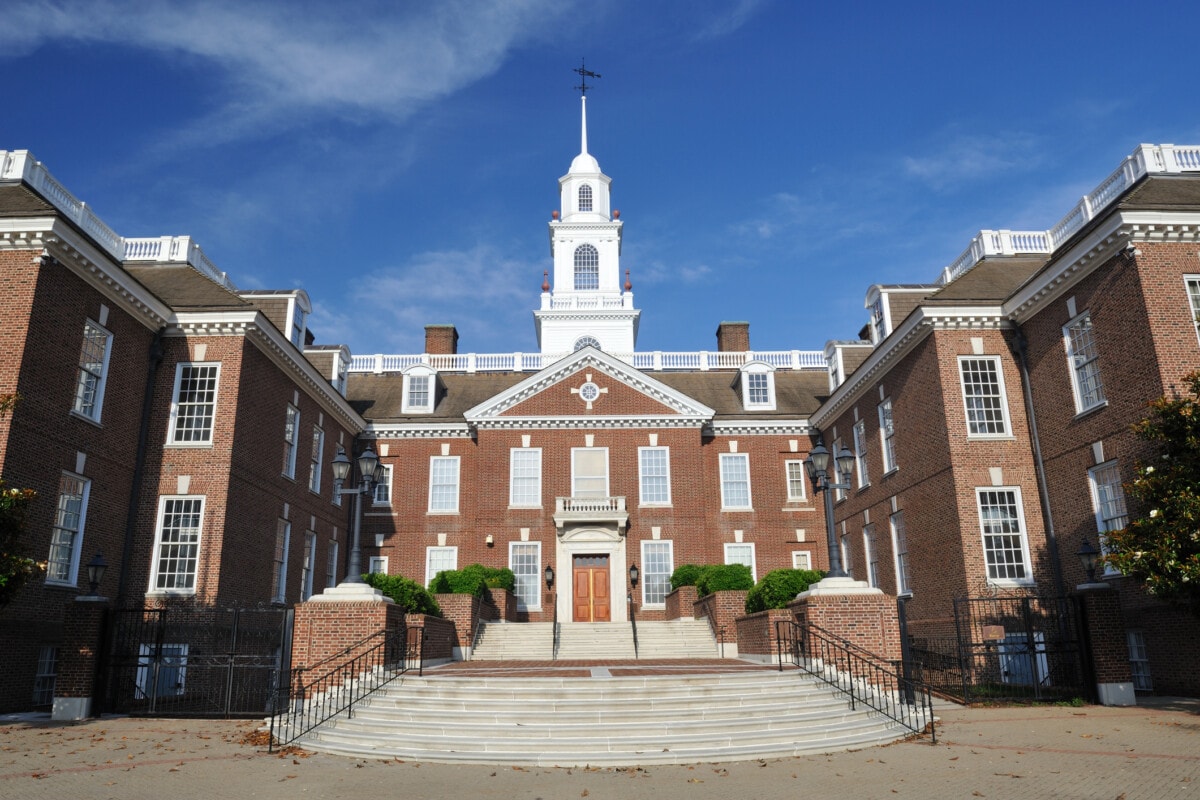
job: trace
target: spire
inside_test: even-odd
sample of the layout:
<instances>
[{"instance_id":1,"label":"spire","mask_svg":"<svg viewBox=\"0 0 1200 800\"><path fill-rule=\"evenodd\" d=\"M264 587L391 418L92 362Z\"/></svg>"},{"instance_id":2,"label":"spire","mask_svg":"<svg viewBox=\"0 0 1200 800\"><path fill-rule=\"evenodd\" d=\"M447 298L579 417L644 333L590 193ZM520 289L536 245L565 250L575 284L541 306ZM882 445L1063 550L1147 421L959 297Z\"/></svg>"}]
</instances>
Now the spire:
<instances>
[{"instance_id":1,"label":"spire","mask_svg":"<svg viewBox=\"0 0 1200 800\"><path fill-rule=\"evenodd\" d=\"M581 154L587 154L587 127L586 104L586 94L581 97Z\"/></svg>"}]
</instances>

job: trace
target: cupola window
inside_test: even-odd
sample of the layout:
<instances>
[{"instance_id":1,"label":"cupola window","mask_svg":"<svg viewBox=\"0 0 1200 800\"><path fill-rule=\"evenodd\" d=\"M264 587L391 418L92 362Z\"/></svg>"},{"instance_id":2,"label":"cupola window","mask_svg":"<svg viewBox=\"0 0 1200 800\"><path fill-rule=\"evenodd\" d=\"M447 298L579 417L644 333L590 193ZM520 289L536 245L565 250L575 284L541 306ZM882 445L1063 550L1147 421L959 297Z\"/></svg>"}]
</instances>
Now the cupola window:
<instances>
[{"instance_id":1,"label":"cupola window","mask_svg":"<svg viewBox=\"0 0 1200 800\"><path fill-rule=\"evenodd\" d=\"M599 289L599 261L597 248L590 244L583 244L576 249L574 255L574 287L575 291L594 290Z\"/></svg>"},{"instance_id":2,"label":"cupola window","mask_svg":"<svg viewBox=\"0 0 1200 800\"><path fill-rule=\"evenodd\" d=\"M591 212L593 209L593 193L590 185L584 184L579 187L578 194L578 210L581 212Z\"/></svg>"},{"instance_id":3,"label":"cupola window","mask_svg":"<svg viewBox=\"0 0 1200 800\"><path fill-rule=\"evenodd\" d=\"M595 338L591 336L584 336L577 339L572 350L577 351L589 346L593 347L599 350L601 347L600 342Z\"/></svg>"}]
</instances>

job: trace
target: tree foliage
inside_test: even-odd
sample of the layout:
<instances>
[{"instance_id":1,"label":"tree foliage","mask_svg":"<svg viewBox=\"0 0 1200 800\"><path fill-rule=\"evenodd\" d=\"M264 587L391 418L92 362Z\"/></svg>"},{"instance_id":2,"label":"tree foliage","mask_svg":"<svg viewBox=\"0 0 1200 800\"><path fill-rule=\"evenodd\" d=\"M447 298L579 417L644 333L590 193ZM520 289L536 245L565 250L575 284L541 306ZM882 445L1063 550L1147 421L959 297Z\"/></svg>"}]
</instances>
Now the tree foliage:
<instances>
[{"instance_id":1,"label":"tree foliage","mask_svg":"<svg viewBox=\"0 0 1200 800\"><path fill-rule=\"evenodd\" d=\"M25 556L21 546L21 541L29 506L37 495L33 490L8 487L4 481L0 479L0 608L7 605L29 578L43 571L44 566ZM0 419L4 418L15 406L20 398L17 394L0 394Z\"/></svg>"},{"instance_id":2,"label":"tree foliage","mask_svg":"<svg viewBox=\"0 0 1200 800\"><path fill-rule=\"evenodd\" d=\"M1132 516L1126 527L1106 533L1106 562L1125 574L1142 580L1148 592L1162 598L1186 603L1200 611L1200 370L1185 376L1189 397L1163 397L1151 403L1149 416L1132 427L1139 437L1155 446L1157 453L1147 461L1138 463L1135 479L1125 487L1139 516Z\"/></svg>"}]
</instances>

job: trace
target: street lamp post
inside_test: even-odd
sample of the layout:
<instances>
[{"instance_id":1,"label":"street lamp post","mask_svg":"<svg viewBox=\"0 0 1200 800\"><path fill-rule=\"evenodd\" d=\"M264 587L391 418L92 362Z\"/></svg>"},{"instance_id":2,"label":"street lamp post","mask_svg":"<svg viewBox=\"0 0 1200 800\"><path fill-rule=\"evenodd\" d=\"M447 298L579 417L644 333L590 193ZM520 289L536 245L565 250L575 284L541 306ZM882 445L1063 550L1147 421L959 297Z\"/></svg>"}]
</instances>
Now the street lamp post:
<instances>
[{"instance_id":1,"label":"street lamp post","mask_svg":"<svg viewBox=\"0 0 1200 800\"><path fill-rule=\"evenodd\" d=\"M350 555L348 572L343 584L363 584L361 550L360 544L362 513L362 496L372 491L372 485L378 481L382 463L369 444L356 460L361 481L354 487L343 489L342 485L350 475L352 465L343 448L339 446L337 454L333 460L332 465L336 493L342 496L354 495L354 506Z\"/></svg>"},{"instance_id":2,"label":"street lamp post","mask_svg":"<svg viewBox=\"0 0 1200 800\"><path fill-rule=\"evenodd\" d=\"M853 453L843 446L833 459L834 463L830 464L830 453L819 440L804 463L806 472L813 486L814 492L824 493L825 515L828 555L830 568L826 577L835 578L849 578L842 566L839 549L837 545L833 516L833 498L830 490L850 490L850 475L855 459ZM832 476L828 470L831 465L835 470ZM834 477L842 482L834 482Z\"/></svg>"}]
</instances>

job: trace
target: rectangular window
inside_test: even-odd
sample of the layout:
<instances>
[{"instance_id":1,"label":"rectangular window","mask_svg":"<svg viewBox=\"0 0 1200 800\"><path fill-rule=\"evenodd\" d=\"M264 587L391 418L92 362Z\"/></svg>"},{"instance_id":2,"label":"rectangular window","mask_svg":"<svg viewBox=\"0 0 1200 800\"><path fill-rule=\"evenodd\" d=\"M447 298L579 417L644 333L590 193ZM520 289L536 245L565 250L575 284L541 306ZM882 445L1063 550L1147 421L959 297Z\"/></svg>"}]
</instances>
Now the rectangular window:
<instances>
[{"instance_id":1,"label":"rectangular window","mask_svg":"<svg viewBox=\"0 0 1200 800\"><path fill-rule=\"evenodd\" d=\"M793 569L802 570L812 570L812 560L810 551L792 551L792 557Z\"/></svg>"},{"instance_id":2,"label":"rectangular window","mask_svg":"<svg viewBox=\"0 0 1200 800\"><path fill-rule=\"evenodd\" d=\"M834 441L832 446L829 466L830 472L834 477L837 484L844 485L849 483L849 475L843 482L843 477L840 473L840 468L836 461L836 455L842 451L843 447L842 440L839 438ZM846 490L839 488L834 490L834 497L835 501L842 501L846 499Z\"/></svg>"},{"instance_id":3,"label":"rectangular window","mask_svg":"<svg viewBox=\"0 0 1200 800\"><path fill-rule=\"evenodd\" d=\"M1185 284L1189 302L1189 306L1191 319L1199 337L1200 337L1200 275L1184 275Z\"/></svg>"},{"instance_id":4,"label":"rectangular window","mask_svg":"<svg viewBox=\"0 0 1200 800\"><path fill-rule=\"evenodd\" d=\"M102 327L89 320L85 323L79 363L79 373L73 409L77 413L95 421L100 421L102 404L111 349L112 335Z\"/></svg>"},{"instance_id":5,"label":"rectangular window","mask_svg":"<svg viewBox=\"0 0 1200 800\"><path fill-rule=\"evenodd\" d=\"M748 403L753 406L766 405L770 405L769 376L765 373L747 373L746 376L748 383Z\"/></svg>"},{"instance_id":6,"label":"rectangular window","mask_svg":"<svg viewBox=\"0 0 1200 800\"><path fill-rule=\"evenodd\" d=\"M306 533L302 563L301 582L301 601L306 600L313 595L313 583L314 563L317 541L316 533L310 531Z\"/></svg>"},{"instance_id":7,"label":"rectangular window","mask_svg":"<svg viewBox=\"0 0 1200 800\"><path fill-rule=\"evenodd\" d=\"M160 508L151 586L151 591L181 592L191 594L195 592L198 567L198 558L204 498L197 496L185 497L164 497L160 499Z\"/></svg>"},{"instance_id":8,"label":"rectangular window","mask_svg":"<svg viewBox=\"0 0 1200 800\"><path fill-rule=\"evenodd\" d=\"M1134 689L1141 691L1153 691L1153 686L1150 669L1150 663L1143 632L1139 630L1127 630L1127 642Z\"/></svg>"},{"instance_id":9,"label":"rectangular window","mask_svg":"<svg viewBox=\"0 0 1200 800\"><path fill-rule=\"evenodd\" d=\"M1106 532L1123 529L1128 522L1125 498L1117 461L1111 461L1089 469L1089 478L1097 524L1101 551L1106 554L1108 553ZM1118 574L1119 571L1105 564L1105 575Z\"/></svg>"},{"instance_id":10,"label":"rectangular window","mask_svg":"<svg viewBox=\"0 0 1200 800\"><path fill-rule=\"evenodd\" d=\"M432 546L427 548L426 579L427 588L440 571L457 569L457 547L436 547Z\"/></svg>"},{"instance_id":11,"label":"rectangular window","mask_svg":"<svg viewBox=\"0 0 1200 800\"><path fill-rule=\"evenodd\" d=\"M883 463L883 469L885 474L896 469L897 465L894 440L894 429L892 399L890 397L885 399L879 404L878 411Z\"/></svg>"},{"instance_id":12,"label":"rectangular window","mask_svg":"<svg viewBox=\"0 0 1200 800\"><path fill-rule=\"evenodd\" d=\"M286 411L285 424L285 440L282 475L294 479L296 463L298 444L300 414L297 408L289 404Z\"/></svg>"},{"instance_id":13,"label":"rectangular window","mask_svg":"<svg viewBox=\"0 0 1200 800\"><path fill-rule=\"evenodd\" d=\"M164 643L156 649L156 645L144 643L139 646L139 656L135 680L137 691L134 699L144 699L152 697L161 697L182 696L185 691L186 665L188 645L181 643Z\"/></svg>"},{"instance_id":14,"label":"rectangular window","mask_svg":"<svg viewBox=\"0 0 1200 800\"><path fill-rule=\"evenodd\" d=\"M61 476L45 579L47 583L63 585L75 585L78 577L78 571L90 484L90 480L64 472Z\"/></svg>"},{"instance_id":15,"label":"rectangular window","mask_svg":"<svg viewBox=\"0 0 1200 800\"><path fill-rule=\"evenodd\" d=\"M178 365L173 393L170 428L168 444L205 445L212 443L220 365L216 363L184 363Z\"/></svg>"},{"instance_id":16,"label":"rectangular window","mask_svg":"<svg viewBox=\"0 0 1200 800\"><path fill-rule=\"evenodd\" d=\"M1025 632L1008 633L997 645L1001 681L1007 684L1032 686L1046 684L1048 674L1048 663L1043 633L1035 630L1032 635L1032 651L1030 647L1030 636Z\"/></svg>"},{"instance_id":17,"label":"rectangular window","mask_svg":"<svg viewBox=\"0 0 1200 800\"><path fill-rule=\"evenodd\" d=\"M978 488L977 495L988 581L1028 583L1031 579L1027 546L1023 525L1023 514L1018 489Z\"/></svg>"},{"instance_id":18,"label":"rectangular window","mask_svg":"<svg viewBox=\"0 0 1200 800\"><path fill-rule=\"evenodd\" d=\"M839 539L839 551L843 568L847 575L853 577L854 571L853 564L852 541L845 522L841 522L841 529Z\"/></svg>"},{"instance_id":19,"label":"rectangular window","mask_svg":"<svg viewBox=\"0 0 1200 800\"><path fill-rule=\"evenodd\" d=\"M53 646L43 646L39 648L32 701L34 706L52 706L57 673L57 648Z\"/></svg>"},{"instance_id":20,"label":"rectangular window","mask_svg":"<svg viewBox=\"0 0 1200 800\"><path fill-rule=\"evenodd\" d=\"M433 513L457 513L459 509L459 469L460 459L456 456L440 456L430 458L429 511Z\"/></svg>"},{"instance_id":21,"label":"rectangular window","mask_svg":"<svg viewBox=\"0 0 1200 800\"><path fill-rule=\"evenodd\" d=\"M509 505L517 507L541 507L541 483L542 451L537 448L513 448L510 452L510 496Z\"/></svg>"},{"instance_id":22,"label":"rectangular window","mask_svg":"<svg viewBox=\"0 0 1200 800\"><path fill-rule=\"evenodd\" d=\"M965 407L968 435L980 437L1010 435L1003 381L998 358L994 357L960 357L959 362L961 383Z\"/></svg>"},{"instance_id":23,"label":"rectangular window","mask_svg":"<svg viewBox=\"0 0 1200 800\"><path fill-rule=\"evenodd\" d=\"M751 496L748 454L725 453L720 455L720 471L722 506L723 510L736 509L751 509Z\"/></svg>"},{"instance_id":24,"label":"rectangular window","mask_svg":"<svg viewBox=\"0 0 1200 800\"><path fill-rule=\"evenodd\" d=\"M1105 397L1099 369L1098 354L1090 312L1085 312L1063 327L1065 345L1071 370L1072 385L1077 412L1081 413L1105 403Z\"/></svg>"},{"instance_id":25,"label":"rectangular window","mask_svg":"<svg viewBox=\"0 0 1200 800\"><path fill-rule=\"evenodd\" d=\"M865 425L865 420L860 420L853 426L853 434L855 453L855 462L858 488L863 488L870 484L867 460L867 455Z\"/></svg>"},{"instance_id":26,"label":"rectangular window","mask_svg":"<svg viewBox=\"0 0 1200 800\"><path fill-rule=\"evenodd\" d=\"M879 588L878 571L877 550L875 538L875 528L873 524L868 524L862 530L864 554L864 560L866 564L868 586Z\"/></svg>"},{"instance_id":27,"label":"rectangular window","mask_svg":"<svg viewBox=\"0 0 1200 800\"><path fill-rule=\"evenodd\" d=\"M671 505L669 456L669 447L640 447L639 452L640 501L641 505Z\"/></svg>"},{"instance_id":28,"label":"rectangular window","mask_svg":"<svg viewBox=\"0 0 1200 800\"><path fill-rule=\"evenodd\" d=\"M388 566L389 558L386 556L372 556L368 558L368 574L379 574L384 575L388 574Z\"/></svg>"},{"instance_id":29,"label":"rectangular window","mask_svg":"<svg viewBox=\"0 0 1200 800\"><path fill-rule=\"evenodd\" d=\"M753 579L757 581L755 557L755 547L753 543L725 543L724 549L725 564L743 564L749 568Z\"/></svg>"},{"instance_id":30,"label":"rectangular window","mask_svg":"<svg viewBox=\"0 0 1200 800\"><path fill-rule=\"evenodd\" d=\"M338 552L339 546L337 539L332 539L329 544L329 548L327 556L327 566L326 587L333 587L337 585Z\"/></svg>"},{"instance_id":31,"label":"rectangular window","mask_svg":"<svg viewBox=\"0 0 1200 800\"><path fill-rule=\"evenodd\" d=\"M379 480L373 485L373 505L390 505L392 493L392 465L380 464Z\"/></svg>"},{"instance_id":32,"label":"rectangular window","mask_svg":"<svg viewBox=\"0 0 1200 800\"><path fill-rule=\"evenodd\" d=\"M608 479L608 448L572 448L572 496L578 498L607 497L609 492Z\"/></svg>"},{"instance_id":33,"label":"rectangular window","mask_svg":"<svg viewBox=\"0 0 1200 800\"><path fill-rule=\"evenodd\" d=\"M408 375L409 389L408 406L414 409L428 409L430 404L430 376L426 375Z\"/></svg>"},{"instance_id":34,"label":"rectangular window","mask_svg":"<svg viewBox=\"0 0 1200 800\"><path fill-rule=\"evenodd\" d=\"M310 491L319 494L321 487L324 435L323 429L318 426L313 427L310 464L309 487Z\"/></svg>"},{"instance_id":35,"label":"rectangular window","mask_svg":"<svg viewBox=\"0 0 1200 800\"><path fill-rule=\"evenodd\" d=\"M286 520L278 519L273 558L271 602L282 603L286 601L286 580L288 556L290 541L290 523Z\"/></svg>"},{"instance_id":36,"label":"rectangular window","mask_svg":"<svg viewBox=\"0 0 1200 800\"><path fill-rule=\"evenodd\" d=\"M515 592L518 610L540 610L541 565L541 544L536 542L510 542L509 567L515 576Z\"/></svg>"},{"instance_id":37,"label":"rectangular window","mask_svg":"<svg viewBox=\"0 0 1200 800\"><path fill-rule=\"evenodd\" d=\"M788 503L797 502L802 502L806 500L807 475L802 460L787 460L785 464L785 469L787 485L787 499Z\"/></svg>"},{"instance_id":38,"label":"rectangular window","mask_svg":"<svg viewBox=\"0 0 1200 800\"><path fill-rule=\"evenodd\" d=\"M902 511L897 511L889 517L895 565L897 594L901 596L907 596L912 594L904 517Z\"/></svg>"},{"instance_id":39,"label":"rectangular window","mask_svg":"<svg viewBox=\"0 0 1200 800\"><path fill-rule=\"evenodd\" d=\"M665 597L670 591L670 576L673 570L673 543L669 540L642 541L642 576L643 606L663 606Z\"/></svg>"}]
</instances>

